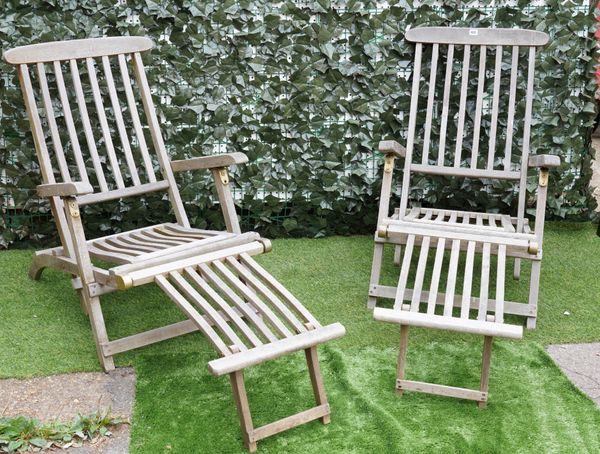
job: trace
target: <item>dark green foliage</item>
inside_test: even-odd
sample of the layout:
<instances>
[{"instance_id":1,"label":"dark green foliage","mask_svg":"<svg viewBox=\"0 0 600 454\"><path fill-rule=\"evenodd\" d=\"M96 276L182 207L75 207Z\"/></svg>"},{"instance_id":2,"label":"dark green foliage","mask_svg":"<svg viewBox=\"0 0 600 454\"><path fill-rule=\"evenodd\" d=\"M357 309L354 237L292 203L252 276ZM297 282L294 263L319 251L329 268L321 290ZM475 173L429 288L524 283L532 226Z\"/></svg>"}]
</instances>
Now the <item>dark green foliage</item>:
<instances>
[{"instance_id":1,"label":"dark green foliage","mask_svg":"<svg viewBox=\"0 0 600 454\"><path fill-rule=\"evenodd\" d=\"M548 213L553 218L587 219L593 204L588 187L590 176L590 146L588 132L595 117L594 41L591 34L596 22L583 3L549 0L546 7L530 6L529 2L509 2L515 6L479 7L473 2L444 2L442 7L434 6L437 2L390 1L390 7L378 10L373 2L346 2L343 9L327 1L275 3L260 0L119 2L115 7L115 0L49 1L28 2L9 0L3 3L0 32L3 49L36 42L110 35L146 35L152 37L158 47L145 57L150 70L149 83L171 99L170 105L157 103L169 152L176 158L212 153L215 146L247 153L252 162L237 171L236 180L244 194L240 208L245 229L257 229L270 236L346 234L373 231L376 216L380 159L369 153L381 138L403 139L409 102L410 81L399 74L402 67L409 71L414 47L402 39L408 26L437 25L516 27L542 30L551 34L551 41L539 56L537 112L532 134L533 151L560 154L565 164L552 173ZM32 196L40 178L14 68L1 62L0 162L10 182L0 190L0 205L10 207L0 219L0 246L18 240L45 240L54 235L46 203ZM411 196L426 203L514 211L514 191L503 183L488 189L479 181L449 183L442 179L418 181ZM90 236L168 219L165 201L129 199L85 210ZM198 227L222 225L206 172L195 172L178 178L192 223Z\"/></svg>"}]
</instances>

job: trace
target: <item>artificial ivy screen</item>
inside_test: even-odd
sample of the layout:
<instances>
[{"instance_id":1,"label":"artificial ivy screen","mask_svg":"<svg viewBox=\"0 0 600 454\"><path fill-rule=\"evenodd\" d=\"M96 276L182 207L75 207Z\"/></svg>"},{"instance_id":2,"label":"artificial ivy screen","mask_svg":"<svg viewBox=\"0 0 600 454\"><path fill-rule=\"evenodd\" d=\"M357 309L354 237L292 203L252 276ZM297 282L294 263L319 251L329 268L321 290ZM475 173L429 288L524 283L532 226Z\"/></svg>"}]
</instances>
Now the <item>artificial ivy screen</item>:
<instances>
[{"instance_id":1,"label":"artificial ivy screen","mask_svg":"<svg viewBox=\"0 0 600 454\"><path fill-rule=\"evenodd\" d=\"M231 0L207 2L185 1L68 1L51 0L30 2L10 0L4 2L0 30L3 49L44 41L118 35L144 35L152 38L157 46L145 57L170 153L175 159L233 150L247 152L251 163L236 170L236 196L245 229L257 229L268 235L322 235L372 232L375 226L381 157L371 154L380 138L394 138L403 142L410 99L410 73L414 47L403 39L407 28L420 25L525 28L546 31L552 39L538 57L536 111L532 133L533 152L560 154L564 164L550 175L549 217L577 219L588 218L594 207L588 186L591 174L589 132L595 116L594 41L592 34L595 22L588 3L551 0L539 7L525 1L498 1L492 6L480 6L487 2L402 1L374 2L286 1L282 2ZM35 186L41 183L32 141L14 69L2 61L0 84L0 160L2 168L0 246L19 240L53 240L54 228L47 218L48 205L35 197ZM415 186L413 196L424 204L435 203L451 208L469 203L476 208L514 212L517 203L510 185L485 186L483 182L468 179L454 184L435 179ZM86 208L85 217L90 237L170 219L164 199L129 199ZM192 222L199 227L222 227L207 173L197 172L177 177Z\"/></svg>"}]
</instances>

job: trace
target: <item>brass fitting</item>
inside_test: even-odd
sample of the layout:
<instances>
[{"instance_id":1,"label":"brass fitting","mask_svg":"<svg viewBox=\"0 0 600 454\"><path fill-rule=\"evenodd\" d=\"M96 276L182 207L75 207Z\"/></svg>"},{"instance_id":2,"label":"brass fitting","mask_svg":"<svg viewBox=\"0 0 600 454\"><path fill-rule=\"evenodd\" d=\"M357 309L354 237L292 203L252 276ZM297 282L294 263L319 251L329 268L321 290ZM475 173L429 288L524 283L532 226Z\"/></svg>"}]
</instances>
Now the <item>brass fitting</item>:
<instances>
[{"instance_id":1,"label":"brass fitting","mask_svg":"<svg viewBox=\"0 0 600 454\"><path fill-rule=\"evenodd\" d=\"M384 173L391 173L393 170L394 164L394 160L395 158L393 154L386 154L384 160Z\"/></svg>"},{"instance_id":2,"label":"brass fitting","mask_svg":"<svg viewBox=\"0 0 600 454\"><path fill-rule=\"evenodd\" d=\"M533 255L534 255L538 254L539 250L539 246L537 242L532 241L529 243L528 252Z\"/></svg>"},{"instance_id":3,"label":"brass fitting","mask_svg":"<svg viewBox=\"0 0 600 454\"><path fill-rule=\"evenodd\" d=\"M388 226L386 225L379 225L377 231L377 236L381 238L387 238L388 236Z\"/></svg>"},{"instance_id":4,"label":"brass fitting","mask_svg":"<svg viewBox=\"0 0 600 454\"><path fill-rule=\"evenodd\" d=\"M120 275L116 275L116 280L117 286L119 290L125 290L132 287L133 286L133 282L131 277L127 275L124 276Z\"/></svg>"},{"instance_id":5,"label":"brass fitting","mask_svg":"<svg viewBox=\"0 0 600 454\"><path fill-rule=\"evenodd\" d=\"M270 240L265 238L260 238L259 240L263 245L263 252L266 253L271 252L272 248L272 244Z\"/></svg>"},{"instance_id":6,"label":"brass fitting","mask_svg":"<svg viewBox=\"0 0 600 454\"><path fill-rule=\"evenodd\" d=\"M542 168L540 169L539 178L539 186L541 187L545 187L548 185L549 175L549 170L546 168Z\"/></svg>"},{"instance_id":7,"label":"brass fitting","mask_svg":"<svg viewBox=\"0 0 600 454\"><path fill-rule=\"evenodd\" d=\"M223 167L222 167L218 169L218 171L219 177L222 183L222 184L227 185L229 184L229 178L227 168Z\"/></svg>"}]
</instances>

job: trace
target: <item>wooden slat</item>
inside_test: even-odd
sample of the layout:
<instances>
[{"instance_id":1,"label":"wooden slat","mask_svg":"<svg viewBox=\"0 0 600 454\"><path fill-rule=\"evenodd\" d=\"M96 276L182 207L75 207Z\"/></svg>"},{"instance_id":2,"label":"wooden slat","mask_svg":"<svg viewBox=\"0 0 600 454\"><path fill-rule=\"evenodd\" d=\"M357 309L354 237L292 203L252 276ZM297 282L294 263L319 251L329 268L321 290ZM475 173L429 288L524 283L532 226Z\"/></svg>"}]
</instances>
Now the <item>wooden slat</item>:
<instances>
[{"instance_id":1,"label":"wooden slat","mask_svg":"<svg viewBox=\"0 0 600 454\"><path fill-rule=\"evenodd\" d=\"M88 148L93 165L100 190L103 192L108 190L108 186L105 178L103 169L97 149L96 144L92 130L82 85L76 60L70 60L70 66L72 79L77 101L78 108L82 122Z\"/></svg>"},{"instance_id":2,"label":"wooden slat","mask_svg":"<svg viewBox=\"0 0 600 454\"><path fill-rule=\"evenodd\" d=\"M209 341L222 356L229 356L231 353L228 347L209 324L173 285L168 280L165 276L160 275L155 278L157 284L165 293L182 311L189 318L193 321L202 333L206 336Z\"/></svg>"},{"instance_id":3,"label":"wooden slat","mask_svg":"<svg viewBox=\"0 0 600 454\"><path fill-rule=\"evenodd\" d=\"M61 65L59 61L54 61L53 65L55 77L63 112L65 122L78 171L79 175L79 181L89 183L89 180L78 137L75 127L67 91L65 84Z\"/></svg>"},{"instance_id":4,"label":"wooden slat","mask_svg":"<svg viewBox=\"0 0 600 454\"><path fill-rule=\"evenodd\" d=\"M456 176L468 178L489 179L512 180L519 180L521 173L517 171L502 171L496 170L476 169L456 167L446 167L430 165L426 166L419 164L413 164L410 168L411 171L420 173L437 175Z\"/></svg>"},{"instance_id":5,"label":"wooden slat","mask_svg":"<svg viewBox=\"0 0 600 454\"><path fill-rule=\"evenodd\" d=\"M464 45L463 65L461 79L461 88L459 106L457 131L455 153L454 167L460 167L462 158L461 156L464 132L464 123L466 111L466 100L467 96L469 75L470 57L470 45Z\"/></svg>"},{"instance_id":6,"label":"wooden slat","mask_svg":"<svg viewBox=\"0 0 600 454\"><path fill-rule=\"evenodd\" d=\"M187 267L185 270L186 276L192 280L221 310L250 342L255 347L264 344L256 335L244 320L239 316L237 311L224 300L192 267Z\"/></svg>"},{"instance_id":7,"label":"wooden slat","mask_svg":"<svg viewBox=\"0 0 600 454\"><path fill-rule=\"evenodd\" d=\"M515 45L512 49L511 74L510 78L509 95L509 101L507 117L506 136L504 166L504 170L509 171L511 170L511 155L514 126L514 118L516 106L516 93L518 69L519 48Z\"/></svg>"},{"instance_id":8,"label":"wooden slat","mask_svg":"<svg viewBox=\"0 0 600 454\"><path fill-rule=\"evenodd\" d=\"M431 237L425 236L422 241L419 258L417 268L414 284L413 293L411 301L411 311L419 311L420 295L423 284L426 269L427 265L427 260Z\"/></svg>"},{"instance_id":9,"label":"wooden slat","mask_svg":"<svg viewBox=\"0 0 600 454\"><path fill-rule=\"evenodd\" d=\"M272 331L256 313L249 304L245 302L206 264L200 264L198 268L203 278L208 282L216 287L224 296L228 298L243 315L245 317L253 324L261 335L270 342L276 341L277 337Z\"/></svg>"},{"instance_id":10,"label":"wooden slat","mask_svg":"<svg viewBox=\"0 0 600 454\"><path fill-rule=\"evenodd\" d=\"M239 276L248 286L252 287L255 291L272 305L283 318L299 332L305 332L306 328L304 325L276 295L263 283L235 258L229 256L226 261L236 272Z\"/></svg>"},{"instance_id":11,"label":"wooden slat","mask_svg":"<svg viewBox=\"0 0 600 454\"><path fill-rule=\"evenodd\" d=\"M417 113L419 88L421 75L422 44L416 44L415 55L412 78L413 78L412 85L410 109L408 131L407 136L406 155L405 159L406 161L402 184L401 202L399 214L399 218L403 218L406 212L406 205L408 201L408 194L410 183L410 163L412 163L412 155L413 155Z\"/></svg>"},{"instance_id":12,"label":"wooden slat","mask_svg":"<svg viewBox=\"0 0 600 454\"><path fill-rule=\"evenodd\" d=\"M463 318L469 318L470 304L471 293L472 287L472 279L474 268L474 261L475 249L476 243L472 241L468 242L466 258L465 263L465 270L463 284L462 299L462 303L460 317Z\"/></svg>"},{"instance_id":13,"label":"wooden slat","mask_svg":"<svg viewBox=\"0 0 600 454\"><path fill-rule=\"evenodd\" d=\"M455 44L488 45L510 45L533 46L542 46L548 43L549 38L546 33L530 30L507 28L471 28L449 27L417 27L411 29L406 33L405 37L408 41L424 43Z\"/></svg>"},{"instance_id":14,"label":"wooden slat","mask_svg":"<svg viewBox=\"0 0 600 454\"><path fill-rule=\"evenodd\" d=\"M172 247L187 244L192 240L187 239L187 240L171 237L172 238L166 237L155 232L146 230L141 232L132 234L131 237L145 241L152 241L157 244L161 244L167 247Z\"/></svg>"},{"instance_id":15,"label":"wooden slat","mask_svg":"<svg viewBox=\"0 0 600 454\"><path fill-rule=\"evenodd\" d=\"M268 286L280 295L296 310L301 314L304 319L314 327L317 328L321 326L320 322L309 312L299 300L271 275L247 254L242 253L240 256L240 260L254 273L261 277Z\"/></svg>"},{"instance_id":16,"label":"wooden slat","mask_svg":"<svg viewBox=\"0 0 600 454\"><path fill-rule=\"evenodd\" d=\"M495 318L497 323L503 323L504 319L504 293L505 279L506 257L506 246L502 245L498 247L496 282L496 297Z\"/></svg>"},{"instance_id":17,"label":"wooden slat","mask_svg":"<svg viewBox=\"0 0 600 454\"><path fill-rule=\"evenodd\" d=\"M134 96L130 76L128 69L125 55L119 53L118 57L119 65L125 93L130 114L138 142L140 152L144 165L147 177L150 182L156 182L156 177L151 158L149 154L147 145L137 108L136 102Z\"/></svg>"},{"instance_id":18,"label":"wooden slat","mask_svg":"<svg viewBox=\"0 0 600 454\"><path fill-rule=\"evenodd\" d=\"M329 404L326 403L287 417L266 425L254 429L252 433L251 440L257 441L301 425L306 423L323 417L330 414Z\"/></svg>"},{"instance_id":19,"label":"wooden slat","mask_svg":"<svg viewBox=\"0 0 600 454\"><path fill-rule=\"evenodd\" d=\"M152 99L152 94L146 76L141 56L139 52L132 53L134 71L141 98L153 143L154 147L161 169L164 178L169 184L169 196L178 225L179 224L185 227L190 226L173 174L160 129L160 127Z\"/></svg>"},{"instance_id":20,"label":"wooden slat","mask_svg":"<svg viewBox=\"0 0 600 454\"><path fill-rule=\"evenodd\" d=\"M422 164L428 164L428 160L431 131L431 127L433 112L433 107L435 95L437 68L439 48L439 44L434 44L432 50L428 97L427 103L426 118L424 129L425 134L424 137L422 157Z\"/></svg>"},{"instance_id":21,"label":"wooden slat","mask_svg":"<svg viewBox=\"0 0 600 454\"><path fill-rule=\"evenodd\" d=\"M403 380L397 380L397 389L432 394L441 396L457 398L482 402L487 401L488 393L477 390L430 383L417 381Z\"/></svg>"},{"instance_id":22,"label":"wooden slat","mask_svg":"<svg viewBox=\"0 0 600 454\"><path fill-rule=\"evenodd\" d=\"M436 302L436 296L438 292L439 284L444 257L445 245L446 240L442 237L440 237L437 242L436 254L435 258L430 287L427 309L427 314L433 314L435 310Z\"/></svg>"},{"instance_id":23,"label":"wooden slat","mask_svg":"<svg viewBox=\"0 0 600 454\"><path fill-rule=\"evenodd\" d=\"M183 293L191 302L202 310L202 311L212 323L216 327L226 336L230 345L234 345L239 348L240 351L247 351L248 349L239 337L222 317L202 296L179 272L172 272L168 275L177 285L179 291Z\"/></svg>"},{"instance_id":24,"label":"wooden slat","mask_svg":"<svg viewBox=\"0 0 600 454\"><path fill-rule=\"evenodd\" d=\"M95 64L94 60L91 58L86 58L86 65L91 86L96 109L102 132L105 146L117 188L121 189L125 187L120 168L118 159L115 153L114 146L112 140L112 135L107 120L103 101L96 73Z\"/></svg>"},{"instance_id":25,"label":"wooden slat","mask_svg":"<svg viewBox=\"0 0 600 454\"><path fill-rule=\"evenodd\" d=\"M90 58L106 55L115 55L121 53L141 52L153 48L153 43L149 38L136 36L125 36L121 37L110 37L49 42L18 47L7 51L3 55L5 60L11 64L17 64L47 62L64 60Z\"/></svg>"},{"instance_id":26,"label":"wooden slat","mask_svg":"<svg viewBox=\"0 0 600 454\"><path fill-rule=\"evenodd\" d=\"M454 44L450 44L448 47L444 86L443 103L441 121L439 142L438 155L438 166L443 167L445 161L446 135L448 120L448 116L450 101L450 96L453 67Z\"/></svg>"},{"instance_id":27,"label":"wooden slat","mask_svg":"<svg viewBox=\"0 0 600 454\"><path fill-rule=\"evenodd\" d=\"M123 198L144 194L151 192L161 191L171 189L169 184L166 180L162 180L151 183L142 184L138 186L131 186L113 190L86 195L78 197L78 202L80 206Z\"/></svg>"},{"instance_id":28,"label":"wooden slat","mask_svg":"<svg viewBox=\"0 0 600 454\"><path fill-rule=\"evenodd\" d=\"M71 179L63 148L54 113L54 110L50 94L45 71L45 67L43 63L37 63L37 69L38 81L40 86L40 90L42 95L42 99L47 120L54 151L62 179L66 182L70 182Z\"/></svg>"},{"instance_id":29,"label":"wooden slat","mask_svg":"<svg viewBox=\"0 0 600 454\"><path fill-rule=\"evenodd\" d=\"M132 153L130 142L125 126L122 113L122 108L119 101L116 89L109 58L106 56L102 56L102 62L106 85L107 85L109 96L113 110L114 117L117 127L117 129L127 165L134 185L140 185L141 183L137 170L137 166Z\"/></svg>"},{"instance_id":30,"label":"wooden slat","mask_svg":"<svg viewBox=\"0 0 600 454\"><path fill-rule=\"evenodd\" d=\"M281 320L277 316L251 289L236 276L220 261L215 261L214 266L221 274L225 279L228 284L233 286L235 290L239 292L245 298L263 315L280 335L284 337L292 337L293 334Z\"/></svg>"},{"instance_id":31,"label":"wooden slat","mask_svg":"<svg viewBox=\"0 0 600 454\"><path fill-rule=\"evenodd\" d=\"M487 168L489 170L493 170L494 166L496 143L497 126L498 122L499 102L500 85L501 81L503 46L497 46L496 49L493 90L492 99L491 125L490 126Z\"/></svg>"},{"instance_id":32,"label":"wooden slat","mask_svg":"<svg viewBox=\"0 0 600 454\"><path fill-rule=\"evenodd\" d=\"M490 267L491 243L484 243L482 254L482 262L480 286L480 293L478 313L477 320L486 321L489 289Z\"/></svg>"},{"instance_id":33,"label":"wooden slat","mask_svg":"<svg viewBox=\"0 0 600 454\"><path fill-rule=\"evenodd\" d=\"M401 267L394 306L394 309L401 310L404 299L404 295L407 283L410 270L410 266L412 258L415 236L410 234L407 239L403 260Z\"/></svg>"},{"instance_id":34,"label":"wooden slat","mask_svg":"<svg viewBox=\"0 0 600 454\"><path fill-rule=\"evenodd\" d=\"M455 292L456 279L458 270L458 262L460 254L460 240L454 240L452 243L452 247L449 262L449 266L447 274L446 297L443 314L447 317L451 317Z\"/></svg>"},{"instance_id":35,"label":"wooden slat","mask_svg":"<svg viewBox=\"0 0 600 454\"><path fill-rule=\"evenodd\" d=\"M117 237L117 238L108 239L101 243L112 246L114 246L117 248L126 248L132 250L139 251L143 253L154 252L156 248L147 245L143 245L128 243Z\"/></svg>"},{"instance_id":36,"label":"wooden slat","mask_svg":"<svg viewBox=\"0 0 600 454\"><path fill-rule=\"evenodd\" d=\"M318 329L308 331L294 336L290 338L282 339L275 342L251 349L247 352L237 353L226 358L222 358L211 361L208 365L209 371L214 375L220 376L234 371L243 369L281 356L295 351L299 351L340 337L345 334L345 328L339 323L335 323Z\"/></svg>"},{"instance_id":37,"label":"wooden slat","mask_svg":"<svg viewBox=\"0 0 600 454\"><path fill-rule=\"evenodd\" d=\"M487 50L486 45L480 47L480 53L479 66L477 90L476 104L475 117L473 127L473 139L471 161L471 168L477 168L480 137L480 133L483 101L483 97L485 81L486 56Z\"/></svg>"}]
</instances>

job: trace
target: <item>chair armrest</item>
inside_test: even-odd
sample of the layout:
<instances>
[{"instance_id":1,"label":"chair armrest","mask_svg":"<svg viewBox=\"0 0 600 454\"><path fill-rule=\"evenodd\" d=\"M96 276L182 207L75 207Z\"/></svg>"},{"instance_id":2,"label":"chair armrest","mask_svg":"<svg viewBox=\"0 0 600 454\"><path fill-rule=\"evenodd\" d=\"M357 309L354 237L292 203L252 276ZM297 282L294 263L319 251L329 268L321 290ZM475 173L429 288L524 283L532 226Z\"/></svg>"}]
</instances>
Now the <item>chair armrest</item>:
<instances>
[{"instance_id":1,"label":"chair armrest","mask_svg":"<svg viewBox=\"0 0 600 454\"><path fill-rule=\"evenodd\" d=\"M93 187L88 183L80 182L65 182L63 183L55 183L38 185L36 189L39 196L44 197L50 197L54 196L65 197L71 197L93 193L94 191Z\"/></svg>"},{"instance_id":2,"label":"chair armrest","mask_svg":"<svg viewBox=\"0 0 600 454\"><path fill-rule=\"evenodd\" d=\"M392 154L396 157L400 158L404 158L406 154L406 149L401 145L397 142L393 140L386 140L384 141L380 141L378 146L378 150L383 153L388 154Z\"/></svg>"},{"instance_id":3,"label":"chair armrest","mask_svg":"<svg viewBox=\"0 0 600 454\"><path fill-rule=\"evenodd\" d=\"M244 153L238 152L228 153L216 155L196 157L184 160L176 160L171 162L171 165L173 172L197 170L200 169L208 169L224 167L232 165L241 164L248 162L248 158Z\"/></svg>"},{"instance_id":4,"label":"chair armrest","mask_svg":"<svg viewBox=\"0 0 600 454\"><path fill-rule=\"evenodd\" d=\"M545 168L556 167L560 166L561 162L560 161L560 157L556 155L544 154L539 155L535 155L529 156L528 162L528 166L530 167Z\"/></svg>"}]
</instances>

